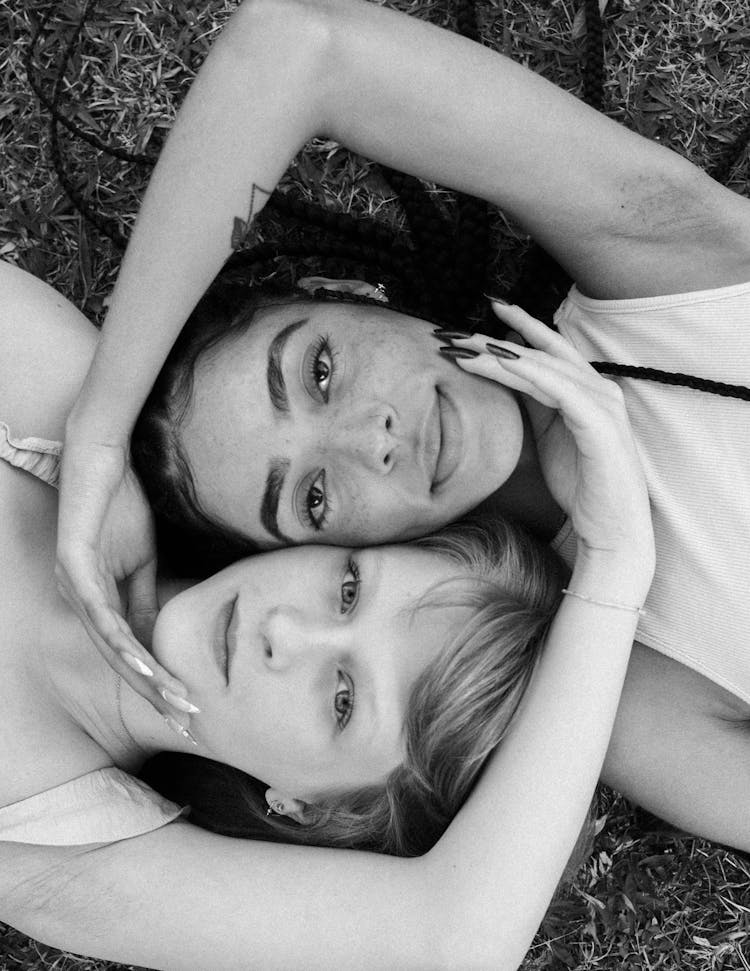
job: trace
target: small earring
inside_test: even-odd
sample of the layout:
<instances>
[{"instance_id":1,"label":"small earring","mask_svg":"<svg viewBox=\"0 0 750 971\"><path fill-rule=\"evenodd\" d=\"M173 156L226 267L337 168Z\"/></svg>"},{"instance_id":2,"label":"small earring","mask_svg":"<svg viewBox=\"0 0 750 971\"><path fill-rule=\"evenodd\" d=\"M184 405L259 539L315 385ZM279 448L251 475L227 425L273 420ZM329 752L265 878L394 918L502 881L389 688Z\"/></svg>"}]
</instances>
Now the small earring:
<instances>
[{"instance_id":1,"label":"small earring","mask_svg":"<svg viewBox=\"0 0 750 971\"><path fill-rule=\"evenodd\" d=\"M386 286L381 282L372 287L368 295L370 298L383 303L387 303L389 300Z\"/></svg>"},{"instance_id":2,"label":"small earring","mask_svg":"<svg viewBox=\"0 0 750 971\"><path fill-rule=\"evenodd\" d=\"M266 814L267 816L276 815L284 815L284 804L280 801L274 801L269 804Z\"/></svg>"}]
</instances>

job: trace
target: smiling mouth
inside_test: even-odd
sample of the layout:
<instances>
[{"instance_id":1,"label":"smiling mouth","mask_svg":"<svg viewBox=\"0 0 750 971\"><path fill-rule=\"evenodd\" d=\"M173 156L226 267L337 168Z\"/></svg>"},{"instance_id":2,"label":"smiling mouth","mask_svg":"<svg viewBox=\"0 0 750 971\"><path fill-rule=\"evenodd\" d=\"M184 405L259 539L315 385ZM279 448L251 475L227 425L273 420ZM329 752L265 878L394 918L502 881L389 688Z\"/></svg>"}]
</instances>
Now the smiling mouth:
<instances>
[{"instance_id":1,"label":"smiling mouth","mask_svg":"<svg viewBox=\"0 0 750 971\"><path fill-rule=\"evenodd\" d=\"M456 413L452 402L437 388L437 399L438 445L433 480L430 491L435 494L450 478L456 470L461 456L460 447L461 436Z\"/></svg>"},{"instance_id":2,"label":"smiling mouth","mask_svg":"<svg viewBox=\"0 0 750 971\"><path fill-rule=\"evenodd\" d=\"M236 613L235 608L238 596L235 596L222 607L217 617L215 633L212 646L218 669L223 675L228 686L229 680L229 669L233 652L234 642L232 635Z\"/></svg>"}]
</instances>

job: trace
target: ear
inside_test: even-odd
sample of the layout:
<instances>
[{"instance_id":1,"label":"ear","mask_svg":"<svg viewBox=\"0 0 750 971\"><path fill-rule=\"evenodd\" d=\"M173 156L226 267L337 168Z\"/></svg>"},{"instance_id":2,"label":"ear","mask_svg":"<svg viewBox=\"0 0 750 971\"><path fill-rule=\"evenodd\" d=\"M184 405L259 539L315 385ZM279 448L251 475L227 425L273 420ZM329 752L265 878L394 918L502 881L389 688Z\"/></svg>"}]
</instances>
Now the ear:
<instances>
[{"instance_id":1,"label":"ear","mask_svg":"<svg viewBox=\"0 0 750 971\"><path fill-rule=\"evenodd\" d=\"M341 280L319 276L303 277L297 281L297 286L309 293L313 293L316 289L323 289L365 296L387 304L388 298L383 284L374 285L364 281L353 279L345 279Z\"/></svg>"},{"instance_id":2,"label":"ear","mask_svg":"<svg viewBox=\"0 0 750 971\"><path fill-rule=\"evenodd\" d=\"M265 797L271 811L278 815L284 815L294 820L301 825L307 825L311 820L305 803L280 791L270 787L265 793Z\"/></svg>"}]
</instances>

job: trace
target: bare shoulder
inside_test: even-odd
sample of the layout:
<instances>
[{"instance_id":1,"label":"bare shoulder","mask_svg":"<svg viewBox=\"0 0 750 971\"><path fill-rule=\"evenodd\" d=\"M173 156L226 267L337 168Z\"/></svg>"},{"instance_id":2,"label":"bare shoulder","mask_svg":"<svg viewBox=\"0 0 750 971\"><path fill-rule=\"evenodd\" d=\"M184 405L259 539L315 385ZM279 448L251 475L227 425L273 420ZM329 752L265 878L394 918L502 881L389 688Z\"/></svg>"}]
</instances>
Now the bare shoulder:
<instances>
[{"instance_id":1,"label":"bare shoulder","mask_svg":"<svg viewBox=\"0 0 750 971\"><path fill-rule=\"evenodd\" d=\"M88 368L96 344L97 330L69 301L51 287L24 271L0 261L0 406L0 420L5 421L18 436L34 435L53 439L61 437L64 420Z\"/></svg>"}]
</instances>

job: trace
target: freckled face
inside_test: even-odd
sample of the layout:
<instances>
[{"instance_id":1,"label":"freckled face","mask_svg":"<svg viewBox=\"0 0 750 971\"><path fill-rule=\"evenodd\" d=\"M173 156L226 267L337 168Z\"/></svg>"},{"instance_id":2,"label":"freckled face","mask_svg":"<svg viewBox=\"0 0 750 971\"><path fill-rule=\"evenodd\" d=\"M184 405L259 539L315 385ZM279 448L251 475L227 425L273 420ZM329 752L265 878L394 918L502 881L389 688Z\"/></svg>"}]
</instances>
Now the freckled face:
<instances>
[{"instance_id":1,"label":"freckled face","mask_svg":"<svg viewBox=\"0 0 750 971\"><path fill-rule=\"evenodd\" d=\"M202 713L191 721L191 731L210 756L238 767L271 786L309 802L324 792L381 782L403 759L402 727L413 682L467 619L468 608L448 607L413 609L418 599L437 582L456 575L456 567L433 552L405 547L387 547L355 552L341 548L309 547L275 551L248 559L177 595L160 612L154 634L154 654L183 680Z\"/></svg>"},{"instance_id":2,"label":"freckled face","mask_svg":"<svg viewBox=\"0 0 750 971\"><path fill-rule=\"evenodd\" d=\"M191 408L181 426L181 438L200 504L211 517L231 525L264 548L305 543L356 545L406 539L425 534L465 514L498 489L514 470L521 452L524 428L516 399L509 390L461 371L438 353L432 325L386 310L363 306L302 303L264 311L246 332L203 355L197 362Z\"/></svg>"}]
</instances>

